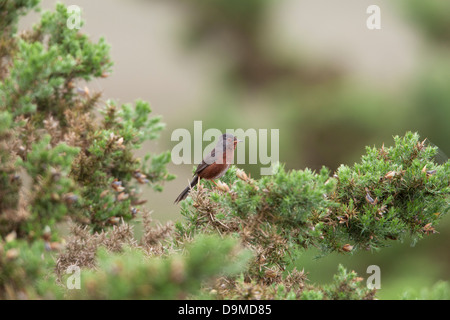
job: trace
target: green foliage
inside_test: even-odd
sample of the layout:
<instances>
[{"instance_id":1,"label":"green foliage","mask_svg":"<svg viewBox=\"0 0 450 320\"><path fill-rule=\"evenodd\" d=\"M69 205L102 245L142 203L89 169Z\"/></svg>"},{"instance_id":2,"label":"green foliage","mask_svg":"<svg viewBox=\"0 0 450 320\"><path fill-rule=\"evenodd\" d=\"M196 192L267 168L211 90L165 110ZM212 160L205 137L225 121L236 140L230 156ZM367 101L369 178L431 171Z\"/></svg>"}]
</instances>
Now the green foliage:
<instances>
[{"instance_id":1,"label":"green foliage","mask_svg":"<svg viewBox=\"0 0 450 320\"><path fill-rule=\"evenodd\" d=\"M63 290L59 289L54 280L55 276L52 273L53 260L51 254L45 251L45 245L43 241L36 241L29 245L26 241L11 238L6 242L0 239L0 299L35 299L42 298L53 299L57 297L62 297Z\"/></svg>"},{"instance_id":2,"label":"green foliage","mask_svg":"<svg viewBox=\"0 0 450 320\"><path fill-rule=\"evenodd\" d=\"M95 77L101 77L105 72L109 72L112 64L109 58L109 47L104 38L100 38L98 44L94 44L89 40L88 35L80 34L76 28L71 29L66 26L69 19L69 14L65 5L61 4L57 4L55 13L45 12L42 16L41 23L33 28L39 34L41 41L44 37L48 37L48 46L56 49L61 56L69 58L69 62L73 62L73 66L69 73L59 72L67 80L73 78L81 78L88 81Z\"/></svg>"},{"instance_id":3,"label":"green foliage","mask_svg":"<svg viewBox=\"0 0 450 320\"><path fill-rule=\"evenodd\" d=\"M373 300L376 291L367 288L364 284L362 278L358 277L354 271L349 272L341 265L339 265L337 274L333 278L333 282L326 285L308 288L302 291L300 297L301 300Z\"/></svg>"},{"instance_id":4,"label":"green foliage","mask_svg":"<svg viewBox=\"0 0 450 320\"><path fill-rule=\"evenodd\" d=\"M31 9L35 8L39 4L40 0L2 0L0 3L0 8L2 12L2 20L0 20L0 29L2 33L2 36L9 36L16 31L16 27L19 17L26 14Z\"/></svg>"},{"instance_id":5,"label":"green foliage","mask_svg":"<svg viewBox=\"0 0 450 320\"><path fill-rule=\"evenodd\" d=\"M426 145L424 141L420 142L418 134L408 133L403 137L395 137L395 146L381 149L367 148L367 155L363 156L361 163L355 164L352 168L342 165L336 172L337 185L336 192L329 198L342 205L329 216L338 220L340 224L332 224L333 232L325 233L326 241L337 242L340 234L348 233L348 239L343 240L354 242L356 247L367 249L375 249L385 245L386 239L401 239L406 235L411 235L415 242L425 235L436 232L434 227L442 216L449 211L449 192L450 162L440 165L435 162L434 157L437 151L436 147Z\"/></svg>"},{"instance_id":6,"label":"green foliage","mask_svg":"<svg viewBox=\"0 0 450 320\"><path fill-rule=\"evenodd\" d=\"M115 102L109 101L106 108L103 112L104 120L102 124L89 138L91 142L85 153L80 156L72 170L72 174L84 187L83 198L87 199L83 205L84 211L89 212L88 216L97 231L115 219L121 218L128 220L134 217L135 213L134 204L142 204L138 197L139 186L149 184L157 191L162 191L162 182L171 180L175 177L168 173L166 167L170 160L170 152L165 152L159 155L147 154L143 161L134 156L133 150L139 148L143 142L159 137L159 133L164 127L159 117L149 117L151 110L148 103L138 100L134 108L128 104L122 105L120 109L116 107Z\"/></svg>"},{"instance_id":7,"label":"green foliage","mask_svg":"<svg viewBox=\"0 0 450 320\"><path fill-rule=\"evenodd\" d=\"M332 284L324 286L323 293L325 298L331 300L362 300L373 299L374 291L369 289L365 286L361 286L360 283L363 279L357 277L357 274L353 271L349 272L340 264L338 268L338 273L334 277L334 281Z\"/></svg>"},{"instance_id":8,"label":"green foliage","mask_svg":"<svg viewBox=\"0 0 450 320\"><path fill-rule=\"evenodd\" d=\"M101 38L96 44L76 29L71 29L66 26L69 14L65 5L57 4L55 12L44 12L39 23L32 30L10 38L14 43L3 57L10 62L0 85L0 128L2 137L1 170L2 193L0 221L0 232L4 235L14 231L21 237L39 237L47 225L51 227L57 222L67 216L83 224L87 224L97 231L117 223L122 219L127 221L135 217L144 201L139 199L140 185L149 185L161 192L163 182L175 178L167 172L166 166L170 159L170 153L148 154L143 162L134 156L133 150L140 148L146 141L158 138L160 132L164 127L160 117L151 117L150 104L138 100L135 105L126 104L117 109L114 102L108 102L102 122L97 120L96 112L101 94L77 87L80 82L108 76L112 65L109 55L109 45ZM21 167L32 180L31 190L26 190L22 184ZM25 3L14 7L19 10Z\"/></svg>"},{"instance_id":9,"label":"green foliage","mask_svg":"<svg viewBox=\"0 0 450 320\"><path fill-rule=\"evenodd\" d=\"M77 29L70 29L65 26L68 18L68 12L64 5L58 4L55 12L45 12L39 24L35 26L33 32L25 35L17 40L18 50L15 54L13 64L9 71L9 75L0 86L0 105L4 106L15 115L28 114L40 111L39 116L51 114L63 120L63 113L66 108L73 105L72 101L75 93L70 89L74 81L80 79L89 80L93 77L99 77L110 71L111 63L109 57L109 47L102 38L97 44L91 43L87 36L79 34Z\"/></svg>"},{"instance_id":10,"label":"green foliage","mask_svg":"<svg viewBox=\"0 0 450 320\"><path fill-rule=\"evenodd\" d=\"M302 294L301 299L304 300L323 300L323 293L320 291L309 290L305 290Z\"/></svg>"},{"instance_id":11,"label":"green foliage","mask_svg":"<svg viewBox=\"0 0 450 320\"><path fill-rule=\"evenodd\" d=\"M78 201L79 196L75 182L68 176L73 160L79 152L78 148L70 147L63 143L56 145L53 149L50 145L51 136L47 135L38 142L33 145L31 151L27 154L26 161L19 159L18 164L25 168L32 181L32 186L33 194L30 200L30 214L23 226L21 226L15 231L22 236L42 236L46 226L52 226L67 216L72 216L74 212L72 204Z\"/></svg>"},{"instance_id":12,"label":"green foliage","mask_svg":"<svg viewBox=\"0 0 450 320\"><path fill-rule=\"evenodd\" d=\"M187 298L199 294L202 284L221 276L232 276L244 270L249 256L249 252L241 249L235 239L226 239L215 236L200 236L184 248L185 253L175 253L167 257L147 257L142 250L126 248L124 252L113 254L101 248L98 254L98 270L87 270L81 272L81 290L72 290L70 297L80 299L180 299Z\"/></svg>"},{"instance_id":13,"label":"green foliage","mask_svg":"<svg viewBox=\"0 0 450 320\"><path fill-rule=\"evenodd\" d=\"M430 288L424 288L419 291L411 290L405 291L401 299L410 300L450 300L450 286L448 282L440 281L436 283Z\"/></svg>"},{"instance_id":14,"label":"green foliage","mask_svg":"<svg viewBox=\"0 0 450 320\"><path fill-rule=\"evenodd\" d=\"M274 283L270 284L266 284L253 280L247 282L243 276L236 278L234 282L229 281L219 282L215 291L216 298L225 299L231 299L248 300L252 299L263 300L270 300L274 299L279 300L372 300L375 296L376 290L367 288L362 278L358 277L354 271L349 272L340 264L337 272L330 284L322 285L312 284L308 283L304 272L299 272L295 269L284 276L278 277Z\"/></svg>"},{"instance_id":15,"label":"green foliage","mask_svg":"<svg viewBox=\"0 0 450 320\"><path fill-rule=\"evenodd\" d=\"M0 112L0 184L3 188L0 188L0 212L3 212L11 207L15 207L17 202L17 194L20 187L20 182L14 172L13 164L11 160L11 156L6 147L11 135L12 116L7 112ZM0 215L0 230L2 229L3 221L2 217Z\"/></svg>"},{"instance_id":16,"label":"green foliage","mask_svg":"<svg viewBox=\"0 0 450 320\"><path fill-rule=\"evenodd\" d=\"M26 161L19 159L19 164L23 166L34 181L38 180L38 178L43 176L51 167L55 168L57 167L66 173L68 173L74 157L79 153L79 148L70 147L63 143L59 144L53 148L50 148L50 142L51 138L49 135L45 135L39 142L34 144L31 151L27 154Z\"/></svg>"},{"instance_id":17,"label":"green foliage","mask_svg":"<svg viewBox=\"0 0 450 320\"><path fill-rule=\"evenodd\" d=\"M306 248L312 245L321 249L325 253L336 251L344 253L364 249L374 250L386 246L388 240L402 240L405 235L410 235L416 241L426 235L436 233L435 227L440 218L449 211L450 179L450 162L438 165L434 159L437 149L420 141L418 134L408 133L403 137L395 137L395 146L387 148L367 148L367 154L352 167L342 165L331 178L327 169L322 169L319 174L306 170L286 172L281 166L276 167L273 175L254 180L247 177L244 172L231 168L223 179L231 184L230 188L218 192L211 189L210 184L205 188L200 186L196 192L192 192L192 198L182 205L182 212L188 223L176 225L180 238L203 232L235 235L240 237L246 245L257 253L253 266L249 271L249 276L269 282L267 273L284 271L291 250L298 246Z\"/></svg>"},{"instance_id":18,"label":"green foliage","mask_svg":"<svg viewBox=\"0 0 450 320\"><path fill-rule=\"evenodd\" d=\"M27 114L33 113L37 111L37 105L38 101L47 101L51 96L55 95L56 91L64 82L63 76L52 76L59 73L63 74L69 73L75 63L72 57L69 56L67 60L58 60L59 54L56 47L52 47L47 51L41 43L28 43L19 39L18 46L18 52L12 68L10 76L0 85L0 97L2 97L0 103L8 108L14 115ZM48 105L43 103L42 105Z\"/></svg>"},{"instance_id":19,"label":"green foliage","mask_svg":"<svg viewBox=\"0 0 450 320\"><path fill-rule=\"evenodd\" d=\"M31 30L15 35L18 17L37 5L37 1L1 1L2 25L0 41L0 150L0 299L61 298L68 294L64 286L57 285L57 277L66 271L61 267L74 255L78 257L77 263L87 261L85 268L95 265L97 246L118 253L123 246L136 244L127 227L114 228L110 236L101 231L137 216L144 201L139 198L140 186L148 185L161 192L164 181L174 179L165 166L170 162L170 153L154 154L148 153L143 161L135 157L133 152L149 140L157 139L164 126L160 117L151 117L150 104L139 100L134 105L128 104L118 107L110 100L106 105L102 119L97 116L101 93L91 93L87 87L79 88L80 82L86 83L93 78L107 77L112 65L109 56L109 47L102 38L96 44L76 29L67 28L66 23L69 16L65 5L57 4L55 12L44 12L39 23ZM58 223L68 219L87 226L83 248L73 244L67 248L68 254L58 253L62 246ZM164 238L170 227L152 229L148 227L143 239L154 246L150 250L160 250L159 238ZM138 251L138 255L144 256L144 251ZM72 232L83 233L80 228ZM100 232L89 236L92 231Z\"/></svg>"},{"instance_id":20,"label":"green foliage","mask_svg":"<svg viewBox=\"0 0 450 320\"><path fill-rule=\"evenodd\" d=\"M5 134L5 132L11 128L12 118L11 114L7 112L1 112L0 115L0 134Z\"/></svg>"}]
</instances>

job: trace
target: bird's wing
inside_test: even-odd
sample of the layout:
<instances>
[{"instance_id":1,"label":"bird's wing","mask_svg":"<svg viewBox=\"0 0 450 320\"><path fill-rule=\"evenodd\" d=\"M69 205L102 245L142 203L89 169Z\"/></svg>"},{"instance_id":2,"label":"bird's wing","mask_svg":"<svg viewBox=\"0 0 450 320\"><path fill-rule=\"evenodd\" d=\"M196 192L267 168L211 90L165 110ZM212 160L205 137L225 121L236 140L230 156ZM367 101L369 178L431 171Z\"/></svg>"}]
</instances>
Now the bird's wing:
<instances>
[{"instance_id":1,"label":"bird's wing","mask_svg":"<svg viewBox=\"0 0 450 320\"><path fill-rule=\"evenodd\" d=\"M201 172L202 171L211 164L217 161L216 153L216 148L214 148L209 155L204 158L202 162L197 168L194 174L195 175Z\"/></svg>"}]
</instances>

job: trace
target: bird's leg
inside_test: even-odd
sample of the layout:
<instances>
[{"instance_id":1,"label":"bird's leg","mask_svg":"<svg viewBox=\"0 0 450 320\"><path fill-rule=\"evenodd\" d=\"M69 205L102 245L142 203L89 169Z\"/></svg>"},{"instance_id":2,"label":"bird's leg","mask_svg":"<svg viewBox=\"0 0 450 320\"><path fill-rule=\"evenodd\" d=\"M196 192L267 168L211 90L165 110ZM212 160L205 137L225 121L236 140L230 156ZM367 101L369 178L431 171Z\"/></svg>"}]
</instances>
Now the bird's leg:
<instances>
[{"instance_id":1,"label":"bird's leg","mask_svg":"<svg viewBox=\"0 0 450 320\"><path fill-rule=\"evenodd\" d=\"M216 180L211 180L215 185L218 189L219 187L215 181Z\"/></svg>"},{"instance_id":2,"label":"bird's leg","mask_svg":"<svg viewBox=\"0 0 450 320\"><path fill-rule=\"evenodd\" d=\"M197 186L197 188L199 191L203 189L203 185L201 181L201 179L199 179Z\"/></svg>"}]
</instances>

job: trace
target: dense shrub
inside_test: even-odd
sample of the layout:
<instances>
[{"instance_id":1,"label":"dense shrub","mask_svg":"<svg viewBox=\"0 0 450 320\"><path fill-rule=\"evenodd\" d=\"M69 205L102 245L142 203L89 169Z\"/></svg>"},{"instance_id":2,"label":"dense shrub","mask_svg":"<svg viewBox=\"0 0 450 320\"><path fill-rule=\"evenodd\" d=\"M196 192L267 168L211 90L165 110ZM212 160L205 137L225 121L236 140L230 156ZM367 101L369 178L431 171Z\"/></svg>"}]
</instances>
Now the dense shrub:
<instances>
[{"instance_id":1,"label":"dense shrub","mask_svg":"<svg viewBox=\"0 0 450 320\"><path fill-rule=\"evenodd\" d=\"M332 283L321 286L308 283L306 272L287 268L294 248L318 247L324 252L353 253L360 249L376 250L395 240L411 235L416 240L435 232L440 218L449 211L450 162L439 164L433 159L437 150L412 133L396 138L393 147L367 148L367 154L352 167L342 165L333 175L326 167L317 173L307 169L286 171L282 165L277 165L272 176L254 180L233 166L227 173L219 190L208 182L202 182L182 205L181 212L185 220L176 224L155 225L143 205L146 201L140 197L140 187L147 185L160 192L164 182L174 178L166 169L171 153L149 154L141 160L134 153L145 141L156 139L164 127L159 117L151 117L150 104L139 100L132 104L117 105L113 100L102 102L100 93L90 92L86 83L95 78L108 76L112 66L109 56L109 47L102 38L95 44L78 31L66 27L67 8L59 3L54 12L44 12L40 22L29 31L16 33L19 16L36 7L37 1L7 1L2 2L0 47L0 299L180 299L184 298L247 299L374 299L376 291L366 288L362 278L340 266ZM74 267L81 268L80 289L69 290L67 284L74 276L70 271ZM130 222L137 217L142 226L142 237L137 237ZM66 239L60 235L68 221L72 226ZM438 295L447 288L440 284L429 295Z\"/></svg>"}]
</instances>

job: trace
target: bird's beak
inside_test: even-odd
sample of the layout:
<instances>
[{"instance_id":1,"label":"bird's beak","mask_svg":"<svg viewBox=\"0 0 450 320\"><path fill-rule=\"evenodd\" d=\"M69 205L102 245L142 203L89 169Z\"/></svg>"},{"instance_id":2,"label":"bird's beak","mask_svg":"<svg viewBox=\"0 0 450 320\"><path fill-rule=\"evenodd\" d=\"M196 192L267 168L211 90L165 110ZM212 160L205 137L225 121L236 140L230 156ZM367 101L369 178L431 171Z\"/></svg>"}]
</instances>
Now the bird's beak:
<instances>
[{"instance_id":1,"label":"bird's beak","mask_svg":"<svg viewBox=\"0 0 450 320\"><path fill-rule=\"evenodd\" d=\"M237 142L239 143L240 142L245 142L243 140L239 140L238 138Z\"/></svg>"}]
</instances>

